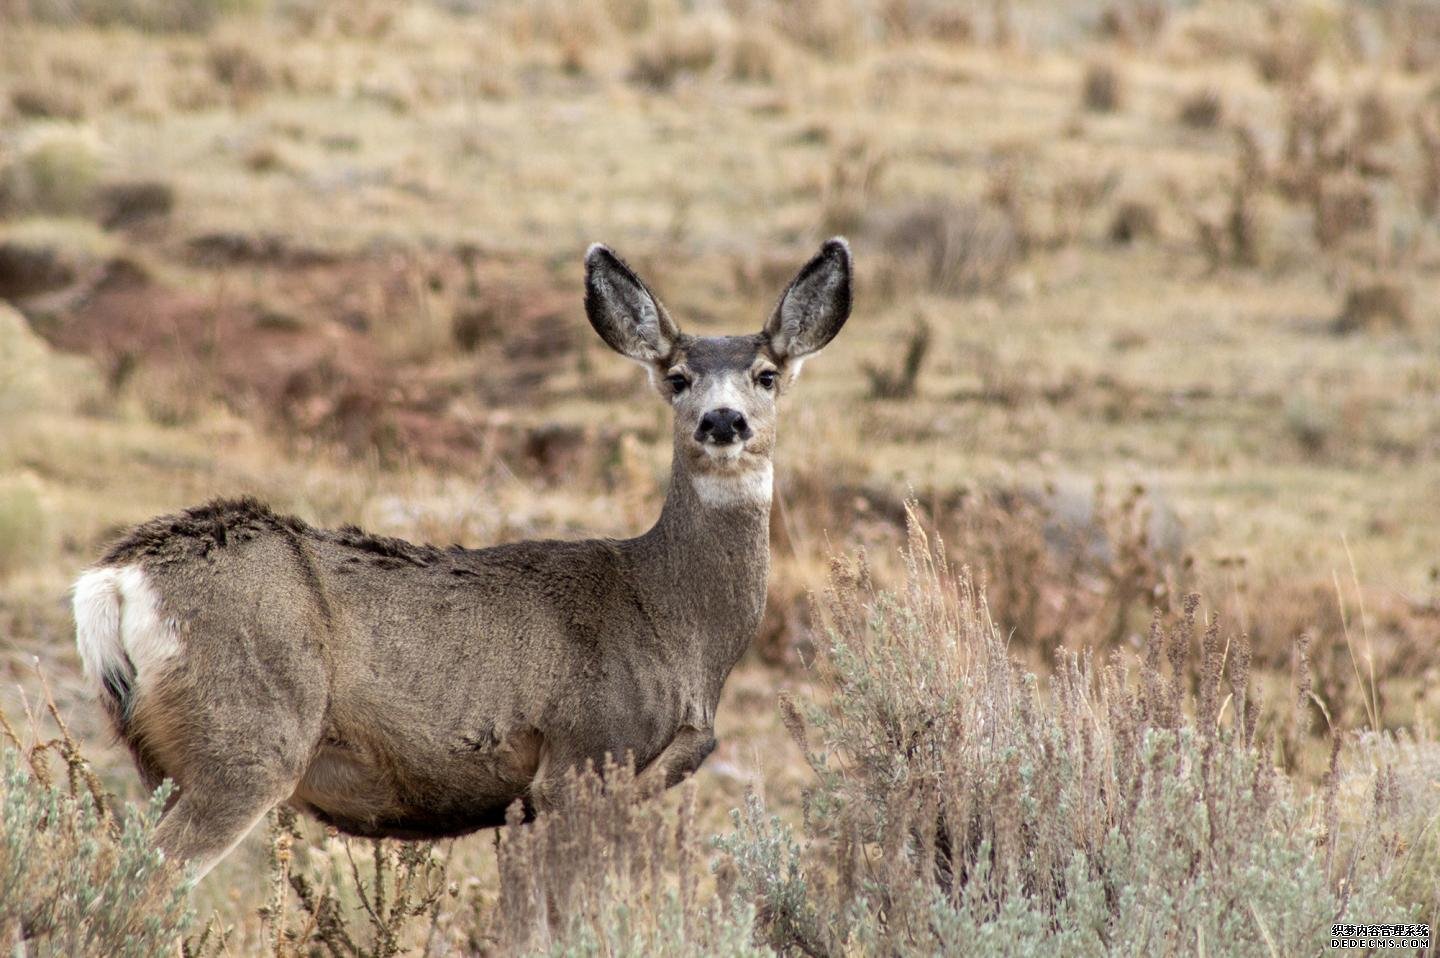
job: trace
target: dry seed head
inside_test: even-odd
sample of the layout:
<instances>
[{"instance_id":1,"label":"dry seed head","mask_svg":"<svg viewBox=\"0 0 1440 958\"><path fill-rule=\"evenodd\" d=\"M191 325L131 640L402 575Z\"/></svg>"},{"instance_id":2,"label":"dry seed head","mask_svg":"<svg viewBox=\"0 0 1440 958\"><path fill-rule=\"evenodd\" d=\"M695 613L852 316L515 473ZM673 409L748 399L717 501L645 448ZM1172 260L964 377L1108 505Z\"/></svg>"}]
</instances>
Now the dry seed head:
<instances>
[{"instance_id":1,"label":"dry seed head","mask_svg":"<svg viewBox=\"0 0 1440 958\"><path fill-rule=\"evenodd\" d=\"M808 755L809 751L808 742L804 720L788 691L782 691L778 698L782 721L787 731L801 752Z\"/></svg>"}]
</instances>

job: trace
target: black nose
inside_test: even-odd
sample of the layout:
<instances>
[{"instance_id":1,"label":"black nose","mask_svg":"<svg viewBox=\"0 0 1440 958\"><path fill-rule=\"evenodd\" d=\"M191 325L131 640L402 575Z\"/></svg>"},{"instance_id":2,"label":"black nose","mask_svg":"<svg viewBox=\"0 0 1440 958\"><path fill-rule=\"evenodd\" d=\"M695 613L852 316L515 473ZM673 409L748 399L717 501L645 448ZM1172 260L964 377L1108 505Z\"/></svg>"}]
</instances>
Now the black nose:
<instances>
[{"instance_id":1,"label":"black nose","mask_svg":"<svg viewBox=\"0 0 1440 958\"><path fill-rule=\"evenodd\" d=\"M701 419L695 435L696 440L702 442L708 437L717 444L724 445L733 442L738 435L740 440L747 440L753 435L743 415L735 410L723 407L706 412Z\"/></svg>"}]
</instances>

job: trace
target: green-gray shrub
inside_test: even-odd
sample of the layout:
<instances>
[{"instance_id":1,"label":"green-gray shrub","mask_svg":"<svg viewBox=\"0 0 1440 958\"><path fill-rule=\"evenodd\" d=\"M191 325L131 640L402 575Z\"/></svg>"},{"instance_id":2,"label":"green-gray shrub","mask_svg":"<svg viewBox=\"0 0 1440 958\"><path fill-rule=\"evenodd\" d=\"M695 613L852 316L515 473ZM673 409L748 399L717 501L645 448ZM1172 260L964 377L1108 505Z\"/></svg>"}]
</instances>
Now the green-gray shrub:
<instances>
[{"instance_id":1,"label":"green-gray shrub","mask_svg":"<svg viewBox=\"0 0 1440 958\"><path fill-rule=\"evenodd\" d=\"M1423 907L1392 894L1403 872L1401 855L1377 853L1373 840L1396 828L1417 841L1425 823L1398 819L1386 785L1347 801L1360 836L1338 848L1334 788L1301 795L1276 771L1267 745L1258 738L1244 640L1222 641L1217 627L1197 635L1195 600L1167 627L1156 621L1146 653L1134 672L1062 656L1047 688L1014 664L966 572L951 573L942 554L912 529L906 588L896 593L875 587L865 566L839 567L825 604L831 632L818 665L833 685L822 708L785 710L787 724L818 777L807 799L802 843L753 801L721 846L742 878L737 888L755 901L765 936L781 951L815 955L972 953L1089 955L1190 952L1217 955L1320 952L1332 921L1422 921Z\"/></svg>"},{"instance_id":2,"label":"green-gray shrub","mask_svg":"<svg viewBox=\"0 0 1440 958\"><path fill-rule=\"evenodd\" d=\"M0 480L0 579L24 567L44 560L50 552L51 543L45 510L36 485L23 477L16 479Z\"/></svg>"},{"instance_id":3,"label":"green-gray shrub","mask_svg":"<svg viewBox=\"0 0 1440 958\"><path fill-rule=\"evenodd\" d=\"M0 169L0 211L10 215L78 216L86 213L92 206L104 167L103 148L92 130L74 125L57 123L41 125L30 130L20 143L12 159Z\"/></svg>"},{"instance_id":4,"label":"green-gray shrub","mask_svg":"<svg viewBox=\"0 0 1440 958\"><path fill-rule=\"evenodd\" d=\"M104 955L119 958L144 958L172 951L191 919L187 903L188 890L153 845L153 833L169 790L163 787L143 806L132 807L118 823L101 807L101 801L72 775L72 788L41 779L34 763L27 763L16 748L0 744L0 941L13 942L27 938L25 954L36 956Z\"/></svg>"}]
</instances>

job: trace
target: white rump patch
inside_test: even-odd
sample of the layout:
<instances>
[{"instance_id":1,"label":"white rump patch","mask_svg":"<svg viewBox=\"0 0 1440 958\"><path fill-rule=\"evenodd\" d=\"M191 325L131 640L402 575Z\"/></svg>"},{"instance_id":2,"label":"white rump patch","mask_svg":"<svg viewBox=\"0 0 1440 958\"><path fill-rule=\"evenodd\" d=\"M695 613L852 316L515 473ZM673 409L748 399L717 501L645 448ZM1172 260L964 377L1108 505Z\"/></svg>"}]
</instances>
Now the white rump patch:
<instances>
[{"instance_id":1,"label":"white rump patch","mask_svg":"<svg viewBox=\"0 0 1440 958\"><path fill-rule=\"evenodd\" d=\"M701 473L692 475L693 488L703 504L710 507L729 507L749 505L768 506L772 499L773 476L773 465L766 461L760 466L740 473L730 474Z\"/></svg>"},{"instance_id":2,"label":"white rump patch","mask_svg":"<svg viewBox=\"0 0 1440 958\"><path fill-rule=\"evenodd\" d=\"M76 583L73 592L73 611L76 624L77 649L87 676L97 684L101 681L110 663L123 663L125 654L121 643L120 600L115 580L116 569L104 568L85 572Z\"/></svg>"},{"instance_id":3,"label":"white rump patch","mask_svg":"<svg viewBox=\"0 0 1440 958\"><path fill-rule=\"evenodd\" d=\"M77 628L77 647L86 671L93 681L100 682L109 671L129 672L126 659L135 671L137 680L143 680L180 651L177 625L162 618L157 597L144 572L138 565L94 569L84 574L75 584L73 605Z\"/></svg>"}]
</instances>

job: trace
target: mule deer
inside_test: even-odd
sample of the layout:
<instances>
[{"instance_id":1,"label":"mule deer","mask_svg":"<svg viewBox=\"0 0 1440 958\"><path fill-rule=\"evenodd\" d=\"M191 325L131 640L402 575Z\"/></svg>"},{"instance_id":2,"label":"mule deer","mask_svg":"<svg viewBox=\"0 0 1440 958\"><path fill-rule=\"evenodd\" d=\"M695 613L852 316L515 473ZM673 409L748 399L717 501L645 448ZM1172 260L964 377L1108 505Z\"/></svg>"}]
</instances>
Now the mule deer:
<instances>
[{"instance_id":1,"label":"mule deer","mask_svg":"<svg viewBox=\"0 0 1440 958\"><path fill-rule=\"evenodd\" d=\"M652 787L669 787L697 769L714 747L713 724L722 686L758 626L765 600L776 403L805 360L835 337L850 313L851 263L846 243L829 240L787 287L761 333L745 336L685 336L645 283L610 250L597 244L586 253L586 315L612 349L642 364L675 413L672 476L659 521L638 539L523 542L478 550L430 548L354 529L319 530L250 499L218 501L142 524L122 537L74 586L79 656L148 787L171 778L178 789L157 830L159 847L205 874L272 807L285 801L350 834L425 839L497 826L517 799L530 815L556 803L565 772L587 762L631 758Z\"/></svg>"}]
</instances>

